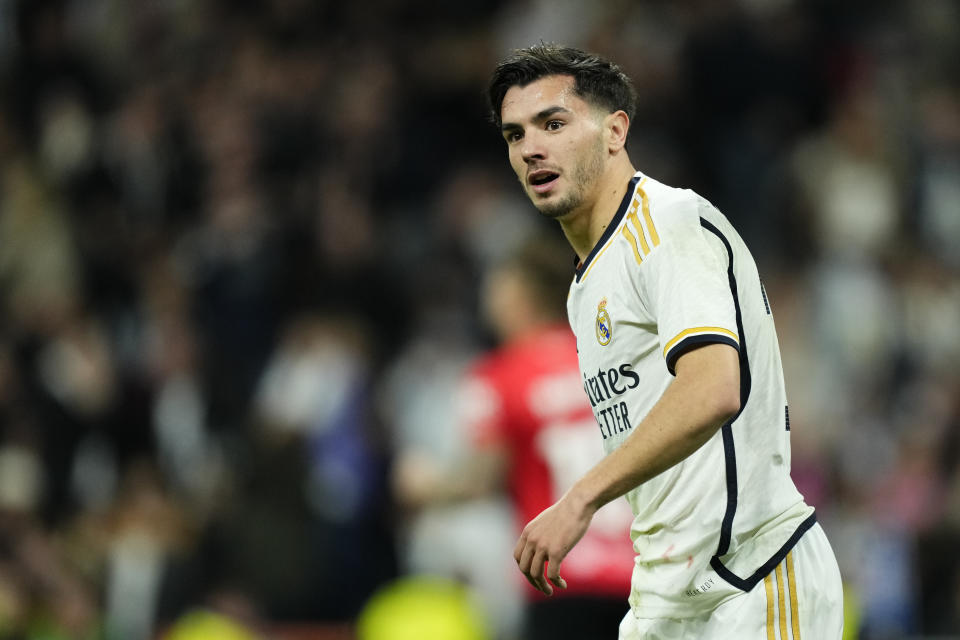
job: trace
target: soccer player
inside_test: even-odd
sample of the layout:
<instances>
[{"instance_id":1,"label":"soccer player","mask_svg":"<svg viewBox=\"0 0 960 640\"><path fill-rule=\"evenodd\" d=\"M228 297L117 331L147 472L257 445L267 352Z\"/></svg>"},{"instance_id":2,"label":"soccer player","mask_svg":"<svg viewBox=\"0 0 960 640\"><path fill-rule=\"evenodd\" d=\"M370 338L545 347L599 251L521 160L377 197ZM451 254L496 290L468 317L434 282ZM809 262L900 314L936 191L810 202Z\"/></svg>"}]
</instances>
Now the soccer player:
<instances>
[{"instance_id":1,"label":"soccer player","mask_svg":"<svg viewBox=\"0 0 960 640\"><path fill-rule=\"evenodd\" d=\"M428 469L429 458L418 456L398 465L397 486L406 504L434 504L483 496L505 489L517 518L517 531L563 495L577 479L603 457L590 405L582 390L574 337L565 321L565 293L570 281L570 259L563 241L541 238L525 244L486 274L481 299L485 318L500 345L476 360L468 370L459 395L457 427L465 429L472 444L470 455L450 469ZM613 637L626 610L632 571L632 552L626 541L633 517L625 501L610 503L597 513L579 545L565 559L564 569L572 584L559 598L550 598L523 582L526 600L521 638L525 640L556 640Z\"/></svg>"},{"instance_id":2,"label":"soccer player","mask_svg":"<svg viewBox=\"0 0 960 640\"><path fill-rule=\"evenodd\" d=\"M510 163L530 199L543 215L557 220L579 260L569 291L568 316L577 340L582 385L596 418L596 429L607 454L558 500L526 525L513 552L522 574L546 595L568 587L562 563L586 531L597 509L624 494L634 513L631 535L635 556L629 612L620 623L620 640L647 638L836 639L842 635L842 590L836 560L820 525L790 479L789 413L777 340L769 304L751 254L727 219L709 202L692 191L670 187L634 168L625 147L637 97L630 81L610 60L572 48L543 44L515 52L496 67L487 90L491 116L506 142Z\"/></svg>"}]
</instances>

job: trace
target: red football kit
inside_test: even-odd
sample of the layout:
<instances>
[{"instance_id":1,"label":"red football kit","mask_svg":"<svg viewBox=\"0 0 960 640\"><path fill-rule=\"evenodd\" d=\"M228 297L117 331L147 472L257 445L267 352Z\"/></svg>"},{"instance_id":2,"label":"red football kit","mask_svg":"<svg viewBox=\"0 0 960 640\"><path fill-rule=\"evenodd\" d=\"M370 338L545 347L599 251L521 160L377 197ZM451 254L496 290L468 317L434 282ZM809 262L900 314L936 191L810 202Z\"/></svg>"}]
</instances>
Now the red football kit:
<instances>
[{"instance_id":1,"label":"red football kit","mask_svg":"<svg viewBox=\"0 0 960 640\"><path fill-rule=\"evenodd\" d=\"M517 518L518 530L555 502L588 470L602 458L603 451L597 423L584 390L578 366L575 337L566 325L557 325L505 345L481 358L469 370L460 407L472 441L479 448L497 446L506 450L509 459L507 485ZM633 517L627 501L618 499L605 506L596 513L588 531L562 562L561 573L569 587L565 590L554 590L558 596L611 596L627 598L635 555L628 534ZM546 598L528 584L527 594L533 599Z\"/></svg>"}]
</instances>

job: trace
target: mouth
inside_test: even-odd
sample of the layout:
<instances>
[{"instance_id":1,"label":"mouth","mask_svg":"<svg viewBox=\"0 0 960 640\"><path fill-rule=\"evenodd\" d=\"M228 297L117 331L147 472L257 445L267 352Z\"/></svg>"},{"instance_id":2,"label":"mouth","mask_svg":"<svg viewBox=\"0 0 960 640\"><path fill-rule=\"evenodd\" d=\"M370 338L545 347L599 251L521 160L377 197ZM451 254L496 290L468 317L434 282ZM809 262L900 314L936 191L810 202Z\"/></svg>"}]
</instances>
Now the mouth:
<instances>
[{"instance_id":1,"label":"mouth","mask_svg":"<svg viewBox=\"0 0 960 640\"><path fill-rule=\"evenodd\" d=\"M551 190L559 177L558 173L548 170L538 170L528 174L528 183L534 192L541 194L545 193Z\"/></svg>"}]
</instances>

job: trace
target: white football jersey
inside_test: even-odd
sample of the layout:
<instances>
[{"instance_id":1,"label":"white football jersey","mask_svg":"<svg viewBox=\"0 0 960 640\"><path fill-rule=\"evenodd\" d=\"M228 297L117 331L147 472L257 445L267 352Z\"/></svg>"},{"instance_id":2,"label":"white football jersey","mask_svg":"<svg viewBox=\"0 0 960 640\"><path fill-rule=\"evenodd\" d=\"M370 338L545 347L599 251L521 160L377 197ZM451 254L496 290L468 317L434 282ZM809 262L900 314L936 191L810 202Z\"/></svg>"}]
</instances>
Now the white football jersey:
<instances>
[{"instance_id":1,"label":"white football jersey","mask_svg":"<svg viewBox=\"0 0 960 640\"><path fill-rule=\"evenodd\" d=\"M815 520L812 508L805 504L790 476L789 416L778 343L770 308L752 256L730 223L715 207L692 191L669 187L637 172L613 220L586 260L580 264L570 290L567 310L577 342L584 389L593 408L605 450L610 453L636 429L672 381L677 357L695 344L724 343L739 350L742 410L693 455L626 494L635 516L630 534L636 555L630 602L638 617L686 617L700 614L742 591L749 591L780 561Z\"/></svg>"}]
</instances>

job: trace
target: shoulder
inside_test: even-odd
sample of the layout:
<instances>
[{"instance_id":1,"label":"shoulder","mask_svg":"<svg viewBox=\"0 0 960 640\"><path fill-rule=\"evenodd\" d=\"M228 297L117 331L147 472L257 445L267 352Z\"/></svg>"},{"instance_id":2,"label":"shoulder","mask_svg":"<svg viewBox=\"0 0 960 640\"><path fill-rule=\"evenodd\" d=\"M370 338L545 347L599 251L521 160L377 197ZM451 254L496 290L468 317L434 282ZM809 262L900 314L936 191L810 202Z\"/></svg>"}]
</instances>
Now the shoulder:
<instances>
[{"instance_id":1,"label":"shoulder","mask_svg":"<svg viewBox=\"0 0 960 640\"><path fill-rule=\"evenodd\" d=\"M478 382L494 385L504 377L505 373L509 366L509 359L501 348L497 348L485 353L474 360L468 367L466 371L466 377L469 381Z\"/></svg>"},{"instance_id":2,"label":"shoulder","mask_svg":"<svg viewBox=\"0 0 960 640\"><path fill-rule=\"evenodd\" d=\"M468 369L468 379L475 383L483 384L504 395L512 393L523 379L531 374L531 363L537 363L548 350L542 347L550 333L537 334L531 339L502 344L479 357Z\"/></svg>"},{"instance_id":3,"label":"shoulder","mask_svg":"<svg viewBox=\"0 0 960 640\"><path fill-rule=\"evenodd\" d=\"M702 217L711 205L697 193L689 189L672 187L644 175L636 187L633 200L629 208L624 225L624 234L634 247L640 264L659 254L692 251L697 251L703 236Z\"/></svg>"},{"instance_id":4,"label":"shoulder","mask_svg":"<svg viewBox=\"0 0 960 640\"><path fill-rule=\"evenodd\" d=\"M701 196L691 189L674 187L662 183L651 178L644 178L638 186L637 193L641 206L649 211L649 218L661 233L668 236L675 232L684 232L699 228L702 212L711 205Z\"/></svg>"}]
</instances>

